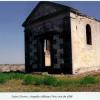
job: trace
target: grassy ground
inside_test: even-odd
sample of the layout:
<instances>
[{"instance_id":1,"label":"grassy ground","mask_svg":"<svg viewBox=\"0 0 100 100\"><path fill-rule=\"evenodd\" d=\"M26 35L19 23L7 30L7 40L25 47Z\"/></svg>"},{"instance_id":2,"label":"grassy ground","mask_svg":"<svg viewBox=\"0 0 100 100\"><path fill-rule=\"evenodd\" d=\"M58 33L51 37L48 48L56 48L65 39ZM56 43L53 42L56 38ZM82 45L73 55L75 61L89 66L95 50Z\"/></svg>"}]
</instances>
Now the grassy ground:
<instances>
[{"instance_id":1,"label":"grassy ground","mask_svg":"<svg viewBox=\"0 0 100 100\"><path fill-rule=\"evenodd\" d=\"M70 76L64 75L66 76L62 75L52 75L54 76L48 75L44 75L30 74L14 73L0 73L0 92L34 92L32 91L37 92L44 92L48 91L47 92L51 91L52 92L56 92L54 91L60 92L64 91L66 92L70 91L68 92L74 91L72 92L81 91L86 91L88 92L95 91L93 92L98 91L100 92L100 73L97 73L89 75Z\"/></svg>"}]
</instances>

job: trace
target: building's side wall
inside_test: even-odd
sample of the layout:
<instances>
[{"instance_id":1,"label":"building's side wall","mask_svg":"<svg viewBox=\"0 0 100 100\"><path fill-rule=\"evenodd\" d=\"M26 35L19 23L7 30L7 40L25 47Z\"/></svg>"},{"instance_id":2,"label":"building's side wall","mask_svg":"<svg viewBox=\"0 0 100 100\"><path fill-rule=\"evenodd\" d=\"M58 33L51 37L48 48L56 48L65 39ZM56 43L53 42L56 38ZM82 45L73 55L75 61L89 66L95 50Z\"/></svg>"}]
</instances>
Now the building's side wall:
<instances>
[{"instance_id":1,"label":"building's side wall","mask_svg":"<svg viewBox=\"0 0 100 100\"><path fill-rule=\"evenodd\" d=\"M79 73L95 70L100 69L100 22L96 21L97 20L90 19L86 17L77 15L78 14L70 13L71 25L71 30L72 46L72 58L73 68L73 72L74 74ZM89 24L91 27L92 43L92 45L88 45L86 41L86 24Z\"/></svg>"}]
</instances>

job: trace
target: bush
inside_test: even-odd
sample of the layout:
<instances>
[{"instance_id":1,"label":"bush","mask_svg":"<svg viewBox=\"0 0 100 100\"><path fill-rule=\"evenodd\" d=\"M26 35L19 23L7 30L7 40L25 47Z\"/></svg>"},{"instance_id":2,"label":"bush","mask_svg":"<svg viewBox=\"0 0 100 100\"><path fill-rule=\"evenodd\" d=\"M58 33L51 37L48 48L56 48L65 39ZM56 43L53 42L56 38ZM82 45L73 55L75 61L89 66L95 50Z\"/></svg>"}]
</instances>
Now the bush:
<instances>
[{"instance_id":1,"label":"bush","mask_svg":"<svg viewBox=\"0 0 100 100\"><path fill-rule=\"evenodd\" d=\"M11 73L11 79L24 79L24 76L26 75L19 73Z\"/></svg>"},{"instance_id":2,"label":"bush","mask_svg":"<svg viewBox=\"0 0 100 100\"><path fill-rule=\"evenodd\" d=\"M44 80L41 78L34 78L34 85L43 85L44 84Z\"/></svg>"},{"instance_id":3,"label":"bush","mask_svg":"<svg viewBox=\"0 0 100 100\"><path fill-rule=\"evenodd\" d=\"M24 79L24 77L25 75L21 73L16 73L13 72L9 73L4 73L7 77L8 75L8 78L9 80L14 79Z\"/></svg>"},{"instance_id":4,"label":"bush","mask_svg":"<svg viewBox=\"0 0 100 100\"><path fill-rule=\"evenodd\" d=\"M5 83L8 79L9 77L6 75L2 73L0 73L0 84L1 84Z\"/></svg>"},{"instance_id":5,"label":"bush","mask_svg":"<svg viewBox=\"0 0 100 100\"><path fill-rule=\"evenodd\" d=\"M84 85L96 83L96 81L95 77L91 76L87 76L85 77L80 80L80 84Z\"/></svg>"},{"instance_id":6,"label":"bush","mask_svg":"<svg viewBox=\"0 0 100 100\"><path fill-rule=\"evenodd\" d=\"M8 80L4 77L0 77L0 84L2 84L6 82Z\"/></svg>"},{"instance_id":7,"label":"bush","mask_svg":"<svg viewBox=\"0 0 100 100\"><path fill-rule=\"evenodd\" d=\"M49 85L56 86L58 82L57 79L52 76L45 76L44 79L44 85Z\"/></svg>"},{"instance_id":8,"label":"bush","mask_svg":"<svg viewBox=\"0 0 100 100\"><path fill-rule=\"evenodd\" d=\"M50 76L44 76L44 78L40 77L37 77L33 76L33 77L29 75L25 77L23 81L24 84L27 85L32 85L30 84L39 85L49 85L56 86L57 85L57 81L54 77Z\"/></svg>"},{"instance_id":9,"label":"bush","mask_svg":"<svg viewBox=\"0 0 100 100\"><path fill-rule=\"evenodd\" d=\"M23 83L26 85L32 85L33 83L33 77L29 75L28 75L24 78Z\"/></svg>"},{"instance_id":10,"label":"bush","mask_svg":"<svg viewBox=\"0 0 100 100\"><path fill-rule=\"evenodd\" d=\"M0 77L4 77L8 80L15 79L24 79L25 74L20 73L8 72L10 73L4 72L6 73L0 73Z\"/></svg>"}]
</instances>

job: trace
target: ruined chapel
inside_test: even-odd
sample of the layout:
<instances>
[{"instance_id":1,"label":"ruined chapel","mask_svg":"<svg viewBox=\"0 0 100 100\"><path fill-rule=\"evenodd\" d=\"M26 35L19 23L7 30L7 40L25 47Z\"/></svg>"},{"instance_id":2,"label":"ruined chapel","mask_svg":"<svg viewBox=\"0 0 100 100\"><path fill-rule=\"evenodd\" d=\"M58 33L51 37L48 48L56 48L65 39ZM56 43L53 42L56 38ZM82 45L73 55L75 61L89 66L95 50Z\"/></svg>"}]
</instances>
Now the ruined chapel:
<instances>
[{"instance_id":1,"label":"ruined chapel","mask_svg":"<svg viewBox=\"0 0 100 100\"><path fill-rule=\"evenodd\" d=\"M74 74L81 73L94 70L99 70L100 68L100 20L93 18L81 13L77 10L73 8L63 5L52 2L44 1L40 1L31 13L24 22L22 26L24 27L25 41L25 71L29 73L32 72L42 72L55 73Z\"/></svg>"}]
</instances>

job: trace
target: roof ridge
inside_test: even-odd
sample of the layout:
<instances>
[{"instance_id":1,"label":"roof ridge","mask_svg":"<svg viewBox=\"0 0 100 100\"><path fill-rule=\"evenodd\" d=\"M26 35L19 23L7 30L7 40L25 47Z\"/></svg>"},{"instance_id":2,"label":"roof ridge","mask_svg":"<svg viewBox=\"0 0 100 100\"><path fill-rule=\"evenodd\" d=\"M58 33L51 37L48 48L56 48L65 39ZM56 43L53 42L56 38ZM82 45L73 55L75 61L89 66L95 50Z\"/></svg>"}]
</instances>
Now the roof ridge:
<instances>
[{"instance_id":1,"label":"roof ridge","mask_svg":"<svg viewBox=\"0 0 100 100\"><path fill-rule=\"evenodd\" d=\"M68 9L72 12L77 14L81 16L87 17L88 18L93 19L100 22L100 20L96 19L95 17L89 16L88 15L83 13L76 9L74 9L74 8L67 5L65 5L53 2L49 1L42 1L38 2L38 3L35 7L31 12L29 16L27 18L22 25L22 26L26 26L25 25L28 20L36 10L39 6L41 4L50 4L61 7L65 9L67 8Z\"/></svg>"}]
</instances>

